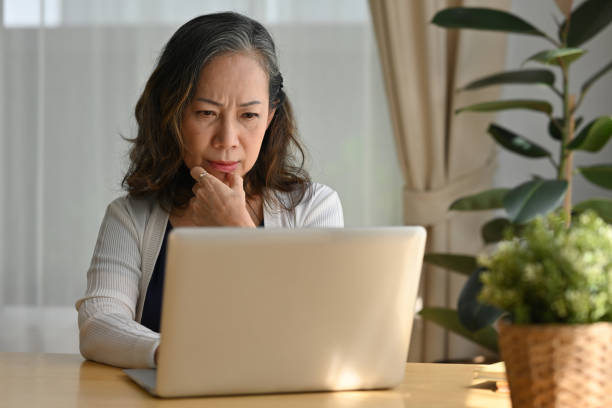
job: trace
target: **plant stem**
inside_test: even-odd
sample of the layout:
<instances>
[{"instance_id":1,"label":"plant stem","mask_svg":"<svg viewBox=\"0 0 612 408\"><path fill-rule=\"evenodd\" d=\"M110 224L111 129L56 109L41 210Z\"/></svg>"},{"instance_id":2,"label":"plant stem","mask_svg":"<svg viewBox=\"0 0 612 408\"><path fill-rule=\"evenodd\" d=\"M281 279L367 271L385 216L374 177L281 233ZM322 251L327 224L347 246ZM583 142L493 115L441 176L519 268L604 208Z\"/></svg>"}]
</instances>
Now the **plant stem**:
<instances>
[{"instance_id":1,"label":"plant stem","mask_svg":"<svg viewBox=\"0 0 612 408\"><path fill-rule=\"evenodd\" d=\"M565 149L567 153L565 174L568 185L564 202L564 210L566 214L566 226L569 227L571 220L572 198L573 165L573 150ZM575 119L574 111L575 109L575 95L569 95L569 102L568 106L569 116L569 122L566 143L569 144L574 137Z\"/></svg>"},{"instance_id":2,"label":"plant stem","mask_svg":"<svg viewBox=\"0 0 612 408\"><path fill-rule=\"evenodd\" d=\"M582 91L579 96L578 100L573 109L573 112L577 111L579 107L581 104L586 92L584 91Z\"/></svg>"},{"instance_id":3,"label":"plant stem","mask_svg":"<svg viewBox=\"0 0 612 408\"><path fill-rule=\"evenodd\" d=\"M574 114L575 96L569 94L569 67L562 63L561 65L563 75L564 115L563 123L564 121L560 151L560 160L557 179L565 179L568 183L568 187L566 193L563 207L566 217L566 225L569 226L571 222L572 192L572 184L573 156L571 150L566 148L567 144L573 139L574 129Z\"/></svg>"},{"instance_id":4,"label":"plant stem","mask_svg":"<svg viewBox=\"0 0 612 408\"><path fill-rule=\"evenodd\" d=\"M573 0L570 0L569 5L567 10L567 14L565 14L566 18L565 25L562 35L562 39L563 47L567 47L567 38L569 31L571 20L572 14L571 12Z\"/></svg>"}]
</instances>

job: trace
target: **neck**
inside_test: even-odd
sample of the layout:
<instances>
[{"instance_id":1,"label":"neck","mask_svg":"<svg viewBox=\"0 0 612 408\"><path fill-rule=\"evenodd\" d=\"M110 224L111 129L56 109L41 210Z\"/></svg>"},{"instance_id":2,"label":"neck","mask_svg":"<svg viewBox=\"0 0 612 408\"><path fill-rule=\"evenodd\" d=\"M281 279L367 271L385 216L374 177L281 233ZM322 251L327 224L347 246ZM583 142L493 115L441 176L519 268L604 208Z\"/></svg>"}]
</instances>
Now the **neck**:
<instances>
[{"instance_id":1,"label":"neck","mask_svg":"<svg viewBox=\"0 0 612 408\"><path fill-rule=\"evenodd\" d=\"M258 226L262 223L263 219L263 202L259 196L246 201L247 205L247 209L251 218L256 226Z\"/></svg>"}]
</instances>

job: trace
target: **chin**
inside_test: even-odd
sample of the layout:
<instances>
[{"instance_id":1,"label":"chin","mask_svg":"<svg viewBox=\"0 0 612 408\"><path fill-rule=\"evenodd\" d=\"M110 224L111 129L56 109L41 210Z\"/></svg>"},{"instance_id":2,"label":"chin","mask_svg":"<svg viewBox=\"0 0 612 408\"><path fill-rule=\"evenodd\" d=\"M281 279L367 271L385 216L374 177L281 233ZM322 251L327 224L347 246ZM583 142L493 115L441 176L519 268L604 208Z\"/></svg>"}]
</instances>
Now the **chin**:
<instances>
[{"instance_id":1,"label":"chin","mask_svg":"<svg viewBox=\"0 0 612 408\"><path fill-rule=\"evenodd\" d=\"M227 179L229 173L214 171L208 173L212 175L216 178L225 184L229 186L229 182Z\"/></svg>"}]
</instances>

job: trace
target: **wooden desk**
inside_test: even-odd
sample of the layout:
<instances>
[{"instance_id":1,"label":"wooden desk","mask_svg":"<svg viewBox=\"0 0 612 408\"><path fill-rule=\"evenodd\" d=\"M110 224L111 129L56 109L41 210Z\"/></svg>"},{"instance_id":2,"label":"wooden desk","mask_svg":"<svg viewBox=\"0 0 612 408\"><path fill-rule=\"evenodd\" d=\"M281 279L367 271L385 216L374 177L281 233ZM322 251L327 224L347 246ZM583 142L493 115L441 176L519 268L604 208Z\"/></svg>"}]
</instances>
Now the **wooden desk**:
<instances>
[{"instance_id":1,"label":"wooden desk","mask_svg":"<svg viewBox=\"0 0 612 408\"><path fill-rule=\"evenodd\" d=\"M134 407L219 407L227 408L240 407L298 407L370 407L375 408L434 407L474 407L491 408L511 406L509 397L478 386L472 379L473 365L427 364L407 363L404 383L396 389L383 391L343 392L270 395L211 398L159 399L150 396L127 377L120 369L85 361L79 355L65 354L0 353L0 407L59 407L64 408L80 406L87 407L113 407L117 406Z\"/></svg>"}]
</instances>

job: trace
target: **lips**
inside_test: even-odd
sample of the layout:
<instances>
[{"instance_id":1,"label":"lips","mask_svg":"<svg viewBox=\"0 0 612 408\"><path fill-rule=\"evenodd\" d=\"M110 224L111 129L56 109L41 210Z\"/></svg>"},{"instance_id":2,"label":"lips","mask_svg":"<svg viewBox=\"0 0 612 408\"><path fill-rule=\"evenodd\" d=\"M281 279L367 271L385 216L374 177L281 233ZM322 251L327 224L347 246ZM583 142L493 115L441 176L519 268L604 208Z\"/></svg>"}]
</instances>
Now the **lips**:
<instances>
[{"instance_id":1,"label":"lips","mask_svg":"<svg viewBox=\"0 0 612 408\"><path fill-rule=\"evenodd\" d=\"M212 169L219 171L219 172L230 173L234 172L237 167L239 163L238 161L208 161L208 163Z\"/></svg>"}]
</instances>

